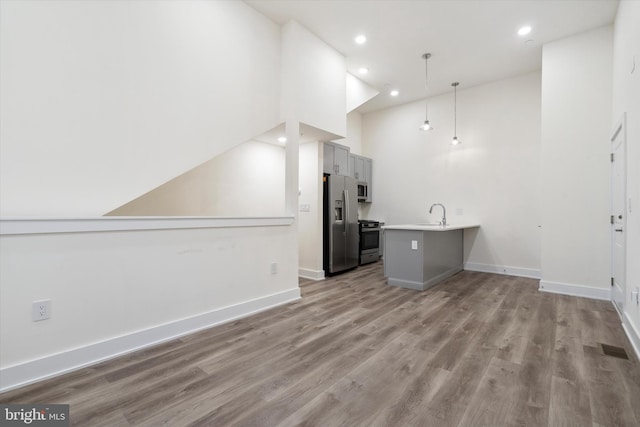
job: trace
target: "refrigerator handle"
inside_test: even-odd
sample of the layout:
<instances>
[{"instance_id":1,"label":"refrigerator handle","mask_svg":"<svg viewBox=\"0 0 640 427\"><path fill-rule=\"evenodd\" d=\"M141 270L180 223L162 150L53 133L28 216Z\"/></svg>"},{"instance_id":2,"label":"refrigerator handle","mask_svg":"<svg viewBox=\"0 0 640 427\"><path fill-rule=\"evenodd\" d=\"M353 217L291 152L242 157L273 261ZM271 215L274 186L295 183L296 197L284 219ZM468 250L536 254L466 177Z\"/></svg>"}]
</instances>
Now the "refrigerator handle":
<instances>
[{"instance_id":1,"label":"refrigerator handle","mask_svg":"<svg viewBox=\"0 0 640 427\"><path fill-rule=\"evenodd\" d=\"M349 215L349 195L348 190L344 190L343 195L344 193L345 203L345 209L344 228L347 238L349 233L348 224L350 216Z\"/></svg>"}]
</instances>

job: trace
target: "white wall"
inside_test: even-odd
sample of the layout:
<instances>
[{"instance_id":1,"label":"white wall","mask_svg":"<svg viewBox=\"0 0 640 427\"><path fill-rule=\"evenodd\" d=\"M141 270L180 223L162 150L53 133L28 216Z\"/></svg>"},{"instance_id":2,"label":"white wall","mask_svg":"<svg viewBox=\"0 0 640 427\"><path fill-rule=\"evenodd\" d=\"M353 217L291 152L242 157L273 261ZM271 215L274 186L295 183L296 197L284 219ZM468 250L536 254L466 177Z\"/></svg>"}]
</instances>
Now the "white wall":
<instances>
[{"instance_id":1,"label":"white wall","mask_svg":"<svg viewBox=\"0 0 640 427\"><path fill-rule=\"evenodd\" d=\"M481 227L478 232L467 232L465 239L467 268L514 273L535 276L540 268L539 231L540 218L538 182L540 99L540 73L534 73L481 86L465 89L462 82L458 92L458 136L463 144L454 147L450 143L453 133L453 92L429 99L429 119L436 129L425 133L417 129L424 121L424 100L363 115L363 155L373 158L374 201L370 207L363 209L366 218L383 220L388 224L415 223L438 221L442 215L438 207L431 216L427 212L432 203L443 203L447 208L448 223L479 221Z\"/></svg>"},{"instance_id":2,"label":"white wall","mask_svg":"<svg viewBox=\"0 0 640 427\"><path fill-rule=\"evenodd\" d=\"M134 216L242 216L247 217L278 216L284 214L285 166L285 147L256 141L248 141L225 152L115 210L107 215Z\"/></svg>"},{"instance_id":3,"label":"white wall","mask_svg":"<svg viewBox=\"0 0 640 427\"><path fill-rule=\"evenodd\" d=\"M316 36L295 21L290 21L282 27L282 72L281 76L282 94L280 109L282 122L289 120L295 120L325 131L341 136L346 134L346 67L344 57Z\"/></svg>"},{"instance_id":4,"label":"white wall","mask_svg":"<svg viewBox=\"0 0 640 427\"><path fill-rule=\"evenodd\" d=\"M609 164L609 150L612 85L612 27L604 27L543 45L541 132L541 157L542 263L542 275L541 288L570 290L573 286L579 292L589 292L582 288L592 288L593 296L608 298L610 285Z\"/></svg>"},{"instance_id":5,"label":"white wall","mask_svg":"<svg viewBox=\"0 0 640 427\"><path fill-rule=\"evenodd\" d=\"M237 1L135 1L4 1L0 2L0 49L2 56L0 67L0 190L3 200L0 209L1 217L49 216L64 217L101 215L131 200L239 143L246 141L278 124L280 69L280 27L244 3ZM339 77L344 87L344 70ZM343 95L339 105L344 109Z\"/></svg>"},{"instance_id":6,"label":"white wall","mask_svg":"<svg viewBox=\"0 0 640 427\"><path fill-rule=\"evenodd\" d=\"M79 232L46 234L31 231L14 236L3 231L13 224L7 217L97 217L278 124L280 68L280 27L240 1L196 2L97 2L57 1L27 2L1 1L1 9L0 180L1 203L0 240L0 389L51 375L232 318L297 298L297 230L294 217L280 219L277 226L266 226L263 221L185 230ZM52 319L36 323L30 321L31 302L42 299L52 299ZM84 221L62 218L60 223L83 227ZM295 162L284 161L296 171L294 184L297 188L297 147ZM273 262L277 263L277 274L270 273Z\"/></svg>"},{"instance_id":7,"label":"white wall","mask_svg":"<svg viewBox=\"0 0 640 427\"><path fill-rule=\"evenodd\" d=\"M356 111L352 111L345 116L347 120L346 125L346 134L345 138L333 140L333 142L349 147L351 153L361 155L362 153L362 114Z\"/></svg>"},{"instance_id":8,"label":"white wall","mask_svg":"<svg viewBox=\"0 0 640 427\"><path fill-rule=\"evenodd\" d=\"M631 298L631 291L640 286L640 226L640 24L640 1L623 1L619 4L614 31L613 58L613 95L612 124L617 123L625 111L627 116L627 193L629 201L627 220L627 246L625 320L626 326L631 337L635 338L636 351L640 354L640 307Z\"/></svg>"},{"instance_id":9,"label":"white wall","mask_svg":"<svg viewBox=\"0 0 640 427\"><path fill-rule=\"evenodd\" d=\"M298 214L299 234L299 271L302 276L315 279L324 278L323 265L323 233L323 227L322 170L322 143L316 142L310 142L300 145L299 154L300 177L299 181L300 189L299 203L301 208ZM308 211L303 211L302 206L308 206Z\"/></svg>"},{"instance_id":10,"label":"white wall","mask_svg":"<svg viewBox=\"0 0 640 427\"><path fill-rule=\"evenodd\" d=\"M2 341L0 348L0 389L87 363L182 333L255 310L296 298L300 294L297 285L297 252L295 227L286 226L238 228L52 234L1 236L0 241L0 334ZM51 320L31 322L31 302L49 298L52 303ZM272 261L278 263L278 273L273 275L269 272Z\"/></svg>"}]
</instances>

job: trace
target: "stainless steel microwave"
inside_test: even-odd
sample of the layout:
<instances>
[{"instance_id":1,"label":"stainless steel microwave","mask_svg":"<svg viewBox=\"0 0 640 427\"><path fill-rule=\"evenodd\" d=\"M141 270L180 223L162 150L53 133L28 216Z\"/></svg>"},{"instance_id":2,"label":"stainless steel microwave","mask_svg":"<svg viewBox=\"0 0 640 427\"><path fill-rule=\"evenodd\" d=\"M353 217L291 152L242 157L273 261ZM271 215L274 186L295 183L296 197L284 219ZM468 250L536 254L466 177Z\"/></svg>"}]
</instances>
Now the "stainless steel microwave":
<instances>
[{"instance_id":1,"label":"stainless steel microwave","mask_svg":"<svg viewBox=\"0 0 640 427\"><path fill-rule=\"evenodd\" d=\"M366 201L368 197L368 184L365 182L358 182L357 185L357 197L358 201Z\"/></svg>"}]
</instances>

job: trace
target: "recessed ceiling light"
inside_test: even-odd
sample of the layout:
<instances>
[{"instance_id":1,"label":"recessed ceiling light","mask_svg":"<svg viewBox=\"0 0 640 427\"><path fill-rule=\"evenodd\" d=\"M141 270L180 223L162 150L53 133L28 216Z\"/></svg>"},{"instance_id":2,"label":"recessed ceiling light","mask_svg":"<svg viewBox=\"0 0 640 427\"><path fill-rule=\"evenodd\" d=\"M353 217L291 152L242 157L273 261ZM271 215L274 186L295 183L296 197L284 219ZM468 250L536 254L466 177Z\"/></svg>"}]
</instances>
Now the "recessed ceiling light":
<instances>
[{"instance_id":1,"label":"recessed ceiling light","mask_svg":"<svg viewBox=\"0 0 640 427\"><path fill-rule=\"evenodd\" d=\"M358 70L359 73L362 74L367 74L369 71L369 69L365 67L360 67Z\"/></svg>"},{"instance_id":2,"label":"recessed ceiling light","mask_svg":"<svg viewBox=\"0 0 640 427\"><path fill-rule=\"evenodd\" d=\"M355 42L358 44L363 44L365 43L367 39L366 36L362 35L357 35L359 36L355 37Z\"/></svg>"},{"instance_id":3,"label":"recessed ceiling light","mask_svg":"<svg viewBox=\"0 0 640 427\"><path fill-rule=\"evenodd\" d=\"M526 35L530 33L532 29L531 26L522 26L518 31L518 35L522 36Z\"/></svg>"},{"instance_id":4,"label":"recessed ceiling light","mask_svg":"<svg viewBox=\"0 0 640 427\"><path fill-rule=\"evenodd\" d=\"M399 95L399 91L397 90L393 90L390 92L390 96L395 97Z\"/></svg>"},{"instance_id":5,"label":"recessed ceiling light","mask_svg":"<svg viewBox=\"0 0 640 427\"><path fill-rule=\"evenodd\" d=\"M277 138L278 142L283 143L285 143L287 140L287 138L283 136Z\"/></svg>"}]
</instances>

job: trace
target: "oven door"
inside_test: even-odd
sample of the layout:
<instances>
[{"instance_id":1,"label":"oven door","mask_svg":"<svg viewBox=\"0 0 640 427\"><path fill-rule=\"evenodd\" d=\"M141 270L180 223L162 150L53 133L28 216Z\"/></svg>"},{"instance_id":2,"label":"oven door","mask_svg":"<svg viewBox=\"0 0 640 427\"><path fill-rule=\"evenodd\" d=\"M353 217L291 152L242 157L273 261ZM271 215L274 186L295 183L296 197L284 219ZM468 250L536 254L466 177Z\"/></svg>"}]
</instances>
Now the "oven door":
<instances>
[{"instance_id":1,"label":"oven door","mask_svg":"<svg viewBox=\"0 0 640 427\"><path fill-rule=\"evenodd\" d=\"M360 233L360 265L372 262L376 262L379 258L380 230L379 228L366 228L362 227Z\"/></svg>"}]
</instances>

